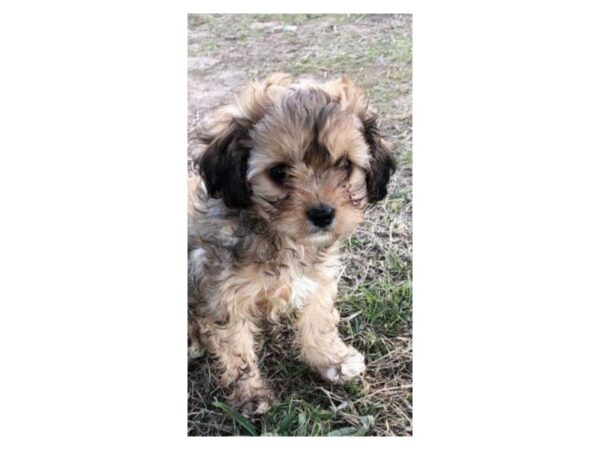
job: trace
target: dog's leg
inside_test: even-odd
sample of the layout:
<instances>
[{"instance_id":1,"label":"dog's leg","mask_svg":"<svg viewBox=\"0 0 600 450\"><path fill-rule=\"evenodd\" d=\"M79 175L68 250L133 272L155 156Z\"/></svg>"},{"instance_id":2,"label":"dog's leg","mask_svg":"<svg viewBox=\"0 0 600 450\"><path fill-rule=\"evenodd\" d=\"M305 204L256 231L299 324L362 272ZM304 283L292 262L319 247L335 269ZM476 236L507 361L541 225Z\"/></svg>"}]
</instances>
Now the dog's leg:
<instances>
[{"instance_id":1,"label":"dog's leg","mask_svg":"<svg viewBox=\"0 0 600 450\"><path fill-rule=\"evenodd\" d=\"M201 334L206 346L217 359L220 367L222 369L221 382L222 387L231 389L231 393L228 399L229 404L247 416L266 413L273 398L266 384L261 376L257 363L257 357L255 353L255 341L253 335L257 330L256 326L249 320L245 318L232 316L226 325L218 325L209 321L201 320Z\"/></svg>"},{"instance_id":2,"label":"dog's leg","mask_svg":"<svg viewBox=\"0 0 600 450\"><path fill-rule=\"evenodd\" d=\"M188 359L193 359L198 358L204 355L204 350L201 345L199 338L198 319L192 315L188 315Z\"/></svg>"},{"instance_id":3,"label":"dog's leg","mask_svg":"<svg viewBox=\"0 0 600 450\"><path fill-rule=\"evenodd\" d=\"M329 289L325 287L308 301L298 315L297 326L301 358L325 379L334 382L344 382L362 373L365 369L364 356L354 349L345 345L338 334L339 315L334 305L335 288Z\"/></svg>"}]
</instances>

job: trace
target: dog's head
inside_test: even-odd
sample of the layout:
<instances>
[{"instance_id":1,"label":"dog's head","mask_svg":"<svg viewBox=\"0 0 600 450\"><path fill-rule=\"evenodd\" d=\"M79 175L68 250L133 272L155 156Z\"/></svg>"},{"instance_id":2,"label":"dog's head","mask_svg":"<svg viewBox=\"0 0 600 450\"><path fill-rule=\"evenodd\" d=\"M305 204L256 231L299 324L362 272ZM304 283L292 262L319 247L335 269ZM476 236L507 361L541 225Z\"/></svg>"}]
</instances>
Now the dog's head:
<instances>
[{"instance_id":1,"label":"dog's head","mask_svg":"<svg viewBox=\"0 0 600 450\"><path fill-rule=\"evenodd\" d=\"M387 183L396 166L388 145L379 133L376 114L368 105L363 93L348 79L344 78L323 84L291 85L290 77L283 74L272 74L264 83L251 83L236 105L221 110L212 125L202 137L206 147L195 162L205 182L208 194L215 198L221 198L227 207L237 209L250 209L269 222L276 231L305 242L329 242L350 232L362 220L366 206L384 198L387 193Z\"/></svg>"}]
</instances>

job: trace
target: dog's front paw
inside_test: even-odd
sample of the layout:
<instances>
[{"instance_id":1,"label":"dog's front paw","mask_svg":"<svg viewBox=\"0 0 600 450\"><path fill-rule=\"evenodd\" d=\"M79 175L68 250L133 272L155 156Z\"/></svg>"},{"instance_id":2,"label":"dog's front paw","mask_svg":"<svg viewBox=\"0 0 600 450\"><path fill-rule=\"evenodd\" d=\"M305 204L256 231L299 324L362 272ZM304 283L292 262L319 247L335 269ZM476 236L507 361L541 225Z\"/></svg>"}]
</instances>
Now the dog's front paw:
<instances>
[{"instance_id":1,"label":"dog's front paw","mask_svg":"<svg viewBox=\"0 0 600 450\"><path fill-rule=\"evenodd\" d=\"M247 417L262 415L268 411L274 400L274 397L270 390L263 388L253 393L245 392L234 392L230 398L230 404L242 414Z\"/></svg>"},{"instance_id":2,"label":"dog's front paw","mask_svg":"<svg viewBox=\"0 0 600 450\"><path fill-rule=\"evenodd\" d=\"M205 353L205 349L199 346L201 345L197 344L193 344L188 347L188 360L195 359L202 357Z\"/></svg>"},{"instance_id":3,"label":"dog's front paw","mask_svg":"<svg viewBox=\"0 0 600 450\"><path fill-rule=\"evenodd\" d=\"M249 417L253 416L262 415L266 413L270 409L272 398L263 396L258 396L251 399L245 401L240 407L240 411L244 416Z\"/></svg>"},{"instance_id":4,"label":"dog's front paw","mask_svg":"<svg viewBox=\"0 0 600 450\"><path fill-rule=\"evenodd\" d=\"M366 367L364 361L364 356L351 346L348 353L344 359L340 364L326 368L321 371L323 378L331 382L345 382L357 376L366 370Z\"/></svg>"}]
</instances>

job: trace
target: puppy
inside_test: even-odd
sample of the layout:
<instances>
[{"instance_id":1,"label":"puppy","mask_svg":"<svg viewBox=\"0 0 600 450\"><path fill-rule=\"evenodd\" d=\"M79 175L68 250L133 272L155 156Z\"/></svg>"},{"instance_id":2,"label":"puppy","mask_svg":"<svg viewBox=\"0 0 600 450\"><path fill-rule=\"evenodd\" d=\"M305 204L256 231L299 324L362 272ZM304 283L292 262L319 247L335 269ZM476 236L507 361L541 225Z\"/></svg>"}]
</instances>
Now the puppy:
<instances>
[{"instance_id":1,"label":"puppy","mask_svg":"<svg viewBox=\"0 0 600 450\"><path fill-rule=\"evenodd\" d=\"M346 77L322 84L308 83L293 84L289 75L276 73L261 83L250 83L235 105L222 108L201 135L202 147L193 159L199 174L189 178L189 234L188 238L189 328L190 356L198 355L202 346L215 356L221 369L221 384L230 390L229 403L246 415L263 414L274 399L258 368L255 338L265 320L274 321L283 314L293 317L300 358L329 382L343 382L365 371L364 357L355 349L346 345L338 334L339 315L335 308L338 275L340 271L340 243L363 219L367 205L383 199L387 192L386 186L396 166L389 147L379 133L376 114L368 105L363 93Z\"/></svg>"}]
</instances>

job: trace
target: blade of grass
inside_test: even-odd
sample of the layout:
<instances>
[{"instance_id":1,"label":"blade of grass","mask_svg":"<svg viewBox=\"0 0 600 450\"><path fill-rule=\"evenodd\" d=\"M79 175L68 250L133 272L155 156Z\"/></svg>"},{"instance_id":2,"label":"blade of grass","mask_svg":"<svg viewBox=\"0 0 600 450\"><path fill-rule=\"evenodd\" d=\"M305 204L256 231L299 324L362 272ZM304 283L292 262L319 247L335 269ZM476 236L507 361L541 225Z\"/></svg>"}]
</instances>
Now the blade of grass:
<instances>
[{"instance_id":1,"label":"blade of grass","mask_svg":"<svg viewBox=\"0 0 600 450\"><path fill-rule=\"evenodd\" d=\"M298 428L296 434L298 436L306 436L306 427L307 421L306 414L305 412L301 412L298 417Z\"/></svg>"},{"instance_id":2,"label":"blade of grass","mask_svg":"<svg viewBox=\"0 0 600 450\"><path fill-rule=\"evenodd\" d=\"M338 436L352 436L358 430L354 427L345 427L335 430L334 430L328 433L327 436L331 437Z\"/></svg>"},{"instance_id":3,"label":"blade of grass","mask_svg":"<svg viewBox=\"0 0 600 450\"><path fill-rule=\"evenodd\" d=\"M375 419L374 417L369 415L370 416L365 416L361 417L361 420L362 424L353 435L354 436L363 436L372 428L375 423Z\"/></svg>"},{"instance_id":4,"label":"blade of grass","mask_svg":"<svg viewBox=\"0 0 600 450\"><path fill-rule=\"evenodd\" d=\"M252 423L246 418L226 404L218 401L213 401L213 406L217 407L224 411L227 414L236 422L253 436L257 436L258 432Z\"/></svg>"},{"instance_id":5,"label":"blade of grass","mask_svg":"<svg viewBox=\"0 0 600 450\"><path fill-rule=\"evenodd\" d=\"M288 434L288 430L292 422L295 417L295 413L291 413L284 417L280 424L279 429L279 434L282 435L286 435Z\"/></svg>"},{"instance_id":6,"label":"blade of grass","mask_svg":"<svg viewBox=\"0 0 600 450\"><path fill-rule=\"evenodd\" d=\"M373 416L365 416L361 418L362 425L359 427L346 427L331 431L328 435L329 437L334 436L364 436L371 429L374 424L375 420Z\"/></svg>"}]
</instances>

